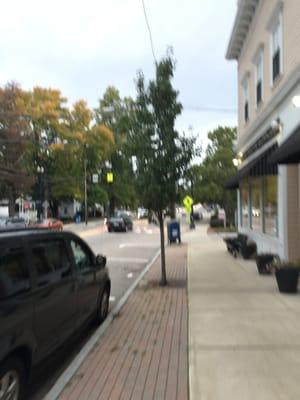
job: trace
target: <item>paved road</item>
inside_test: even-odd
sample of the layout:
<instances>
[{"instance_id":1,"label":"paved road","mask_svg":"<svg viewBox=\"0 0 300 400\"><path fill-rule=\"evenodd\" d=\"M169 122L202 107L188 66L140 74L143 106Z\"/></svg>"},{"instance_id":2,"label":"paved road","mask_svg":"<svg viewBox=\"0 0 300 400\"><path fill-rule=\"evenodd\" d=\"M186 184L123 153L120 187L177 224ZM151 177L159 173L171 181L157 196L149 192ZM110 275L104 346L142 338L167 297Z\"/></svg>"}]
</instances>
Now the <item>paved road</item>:
<instances>
[{"instance_id":1,"label":"paved road","mask_svg":"<svg viewBox=\"0 0 300 400\"><path fill-rule=\"evenodd\" d=\"M107 256L107 263L111 278L112 283L111 296L111 303L116 302L126 291L139 274L153 257L159 247L159 232L157 227L149 225L144 221L133 228L133 232L123 233L111 233L105 232L99 235L92 232L83 232L81 235L91 247L96 254L101 253Z\"/></svg>"},{"instance_id":2,"label":"paved road","mask_svg":"<svg viewBox=\"0 0 300 400\"><path fill-rule=\"evenodd\" d=\"M156 253L159 247L159 231L157 227L148 225L146 221L142 221L135 224L133 232L123 233L115 233L101 232L101 228L97 227L87 230L80 231L80 235L91 247L96 254L101 253L107 256L112 285L110 304L111 309L128 289L137 277ZM59 376L77 354L96 329L93 327L88 327L74 340L66 345L49 359L45 365L34 372L28 396L28 400L40 400L43 398Z\"/></svg>"}]
</instances>

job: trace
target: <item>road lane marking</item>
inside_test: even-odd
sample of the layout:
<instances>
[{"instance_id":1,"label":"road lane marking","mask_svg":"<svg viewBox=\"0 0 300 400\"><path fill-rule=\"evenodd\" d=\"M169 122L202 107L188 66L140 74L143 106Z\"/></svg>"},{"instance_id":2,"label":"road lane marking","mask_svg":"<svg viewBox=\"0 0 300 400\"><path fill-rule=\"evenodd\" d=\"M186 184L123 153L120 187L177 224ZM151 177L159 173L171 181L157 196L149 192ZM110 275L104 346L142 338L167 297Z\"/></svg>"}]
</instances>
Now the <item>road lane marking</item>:
<instances>
[{"instance_id":1,"label":"road lane marking","mask_svg":"<svg viewBox=\"0 0 300 400\"><path fill-rule=\"evenodd\" d=\"M111 302L115 302L116 301L116 297L114 296L110 296L109 301Z\"/></svg>"},{"instance_id":2,"label":"road lane marking","mask_svg":"<svg viewBox=\"0 0 300 400\"><path fill-rule=\"evenodd\" d=\"M144 263L148 262L148 259L144 258L135 258L117 257L107 257L107 262L116 262L133 263Z\"/></svg>"},{"instance_id":3,"label":"road lane marking","mask_svg":"<svg viewBox=\"0 0 300 400\"><path fill-rule=\"evenodd\" d=\"M144 243L146 244L140 243L123 243L119 245L119 247L120 249L125 248L157 248L159 247L159 243Z\"/></svg>"},{"instance_id":4,"label":"road lane marking","mask_svg":"<svg viewBox=\"0 0 300 400\"><path fill-rule=\"evenodd\" d=\"M128 273L127 276L128 279L131 279L133 277L133 273Z\"/></svg>"}]
</instances>

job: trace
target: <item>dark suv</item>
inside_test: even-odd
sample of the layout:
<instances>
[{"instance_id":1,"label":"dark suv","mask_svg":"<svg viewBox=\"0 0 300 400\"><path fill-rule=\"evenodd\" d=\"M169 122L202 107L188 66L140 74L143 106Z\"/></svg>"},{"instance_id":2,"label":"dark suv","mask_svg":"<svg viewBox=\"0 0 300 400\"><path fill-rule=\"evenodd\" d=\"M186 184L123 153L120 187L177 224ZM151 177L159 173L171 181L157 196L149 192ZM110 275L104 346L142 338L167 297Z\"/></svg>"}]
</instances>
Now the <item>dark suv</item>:
<instances>
[{"instance_id":1,"label":"dark suv","mask_svg":"<svg viewBox=\"0 0 300 400\"><path fill-rule=\"evenodd\" d=\"M100 255L96 256L84 241L74 234L67 232L51 232L41 229L0 232L0 399L20 399L23 395L31 367L39 363L60 346L81 327L93 318L100 324L108 315L110 288L110 281L106 265L106 258Z\"/></svg>"}]
</instances>

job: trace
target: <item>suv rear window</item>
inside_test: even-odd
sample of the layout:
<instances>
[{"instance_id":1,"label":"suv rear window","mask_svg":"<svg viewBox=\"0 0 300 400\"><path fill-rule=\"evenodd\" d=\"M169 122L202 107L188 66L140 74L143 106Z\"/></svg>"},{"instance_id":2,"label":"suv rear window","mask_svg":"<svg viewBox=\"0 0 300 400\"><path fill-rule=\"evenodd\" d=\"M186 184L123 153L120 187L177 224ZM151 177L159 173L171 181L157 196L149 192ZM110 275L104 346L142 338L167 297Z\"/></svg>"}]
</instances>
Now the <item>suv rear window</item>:
<instances>
[{"instance_id":1,"label":"suv rear window","mask_svg":"<svg viewBox=\"0 0 300 400\"><path fill-rule=\"evenodd\" d=\"M30 288L30 283L29 272L24 262L25 258L24 252L22 248L10 248L6 249L0 249L0 300L5 299L9 297L14 296L29 290Z\"/></svg>"}]
</instances>

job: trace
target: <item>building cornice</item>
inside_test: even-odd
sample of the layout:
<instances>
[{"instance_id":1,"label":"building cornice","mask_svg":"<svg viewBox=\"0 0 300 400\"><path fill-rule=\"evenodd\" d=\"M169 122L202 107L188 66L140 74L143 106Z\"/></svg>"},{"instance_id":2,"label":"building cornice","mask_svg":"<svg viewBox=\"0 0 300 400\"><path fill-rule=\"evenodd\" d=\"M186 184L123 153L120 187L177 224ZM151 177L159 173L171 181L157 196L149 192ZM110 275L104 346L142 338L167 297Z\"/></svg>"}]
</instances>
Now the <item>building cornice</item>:
<instances>
[{"instance_id":1,"label":"building cornice","mask_svg":"<svg viewBox=\"0 0 300 400\"><path fill-rule=\"evenodd\" d=\"M251 23L259 0L239 0L238 7L237 15L236 15L233 28L228 47L226 55L226 60L238 60L240 54L247 36L249 29Z\"/></svg>"}]
</instances>

